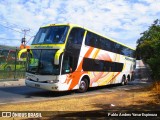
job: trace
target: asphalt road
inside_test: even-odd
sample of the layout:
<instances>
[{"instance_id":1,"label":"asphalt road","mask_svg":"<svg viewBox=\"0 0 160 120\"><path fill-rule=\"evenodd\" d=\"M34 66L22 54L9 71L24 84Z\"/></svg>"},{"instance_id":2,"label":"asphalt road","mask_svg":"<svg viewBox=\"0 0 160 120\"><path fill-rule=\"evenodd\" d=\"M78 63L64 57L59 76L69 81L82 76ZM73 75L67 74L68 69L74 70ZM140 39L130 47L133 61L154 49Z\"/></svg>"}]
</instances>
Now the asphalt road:
<instances>
[{"instance_id":1,"label":"asphalt road","mask_svg":"<svg viewBox=\"0 0 160 120\"><path fill-rule=\"evenodd\" d=\"M0 104L14 103L25 102L37 101L48 100L52 100L64 98L78 97L91 95L96 94L100 94L104 93L106 94L109 92L115 92L121 90L127 90L136 89L142 87L148 86L150 84L149 71L141 61L137 61L136 74L135 80L131 82L127 85L123 86L117 85L110 85L102 87L95 88L91 88L85 93L77 93L76 91L62 92L56 92L48 91L36 88L32 88L25 86L14 86L4 87L0 87Z\"/></svg>"}]
</instances>

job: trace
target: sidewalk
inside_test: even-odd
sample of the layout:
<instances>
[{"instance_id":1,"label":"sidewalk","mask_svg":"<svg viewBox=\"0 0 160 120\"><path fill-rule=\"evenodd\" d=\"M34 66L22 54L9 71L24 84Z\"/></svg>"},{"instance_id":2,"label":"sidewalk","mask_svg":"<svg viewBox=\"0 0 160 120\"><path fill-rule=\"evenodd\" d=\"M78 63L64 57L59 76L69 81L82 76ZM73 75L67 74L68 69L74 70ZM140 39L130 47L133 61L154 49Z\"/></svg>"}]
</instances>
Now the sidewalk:
<instances>
[{"instance_id":1,"label":"sidewalk","mask_svg":"<svg viewBox=\"0 0 160 120\"><path fill-rule=\"evenodd\" d=\"M0 82L0 87L5 87L18 86L24 86L25 84L25 79L20 79L16 81L6 81Z\"/></svg>"}]
</instances>

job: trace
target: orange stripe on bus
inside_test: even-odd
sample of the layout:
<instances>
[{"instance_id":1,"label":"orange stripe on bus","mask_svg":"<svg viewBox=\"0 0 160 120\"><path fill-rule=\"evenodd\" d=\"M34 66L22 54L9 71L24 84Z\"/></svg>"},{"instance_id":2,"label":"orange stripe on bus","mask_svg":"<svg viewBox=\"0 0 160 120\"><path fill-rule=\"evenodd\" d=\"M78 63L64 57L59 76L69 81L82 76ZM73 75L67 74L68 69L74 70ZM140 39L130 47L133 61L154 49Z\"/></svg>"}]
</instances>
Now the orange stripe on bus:
<instances>
[{"instance_id":1,"label":"orange stripe on bus","mask_svg":"<svg viewBox=\"0 0 160 120\"><path fill-rule=\"evenodd\" d=\"M68 77L68 75L66 80L68 84L70 80L72 80L70 86L69 85L69 90L73 89L79 82L80 77L85 73L88 73L83 71L82 72L82 68L83 60L82 60L77 69L75 72L71 73L72 74L71 77ZM84 56L84 57L88 58L91 53L92 52L94 48L92 47L89 48L89 49ZM79 72L76 72L77 71Z\"/></svg>"},{"instance_id":2,"label":"orange stripe on bus","mask_svg":"<svg viewBox=\"0 0 160 120\"><path fill-rule=\"evenodd\" d=\"M119 71L109 82L114 81L114 80L120 73Z\"/></svg>"}]
</instances>

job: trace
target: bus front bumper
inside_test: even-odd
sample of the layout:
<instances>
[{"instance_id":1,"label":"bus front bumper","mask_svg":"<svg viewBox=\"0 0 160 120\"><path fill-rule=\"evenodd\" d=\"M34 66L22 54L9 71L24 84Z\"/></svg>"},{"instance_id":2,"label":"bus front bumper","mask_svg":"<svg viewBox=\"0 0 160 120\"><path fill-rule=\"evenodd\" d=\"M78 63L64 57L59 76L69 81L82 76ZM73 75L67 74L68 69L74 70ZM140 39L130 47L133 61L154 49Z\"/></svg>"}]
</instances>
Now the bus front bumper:
<instances>
[{"instance_id":1,"label":"bus front bumper","mask_svg":"<svg viewBox=\"0 0 160 120\"><path fill-rule=\"evenodd\" d=\"M25 82L26 86L37 88L39 88L52 91L61 91L59 88L58 83L52 83L54 84L48 83L42 83L34 81L28 80L26 78Z\"/></svg>"}]
</instances>

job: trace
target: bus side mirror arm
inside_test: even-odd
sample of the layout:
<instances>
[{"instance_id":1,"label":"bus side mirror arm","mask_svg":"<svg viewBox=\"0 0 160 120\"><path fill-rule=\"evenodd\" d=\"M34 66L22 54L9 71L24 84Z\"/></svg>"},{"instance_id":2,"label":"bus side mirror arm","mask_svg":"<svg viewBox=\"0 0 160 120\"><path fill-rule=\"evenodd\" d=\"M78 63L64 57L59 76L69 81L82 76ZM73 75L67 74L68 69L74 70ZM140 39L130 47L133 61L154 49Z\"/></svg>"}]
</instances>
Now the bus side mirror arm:
<instances>
[{"instance_id":1,"label":"bus side mirror arm","mask_svg":"<svg viewBox=\"0 0 160 120\"><path fill-rule=\"evenodd\" d=\"M54 61L54 65L59 65L60 59L61 54L64 52L64 49L62 49L58 50L55 54Z\"/></svg>"}]
</instances>

